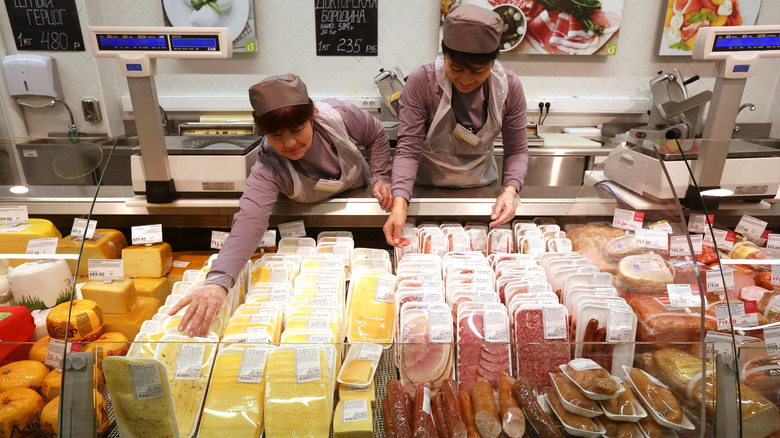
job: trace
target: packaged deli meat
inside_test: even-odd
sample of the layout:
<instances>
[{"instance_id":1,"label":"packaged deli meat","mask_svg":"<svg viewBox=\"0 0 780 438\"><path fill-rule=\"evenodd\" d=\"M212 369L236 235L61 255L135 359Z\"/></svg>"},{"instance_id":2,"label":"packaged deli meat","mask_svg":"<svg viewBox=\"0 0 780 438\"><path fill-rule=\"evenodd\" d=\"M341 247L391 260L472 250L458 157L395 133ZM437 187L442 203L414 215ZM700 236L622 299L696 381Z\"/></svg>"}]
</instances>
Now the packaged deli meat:
<instances>
[{"instance_id":1,"label":"packaged deli meat","mask_svg":"<svg viewBox=\"0 0 780 438\"><path fill-rule=\"evenodd\" d=\"M743 288L740 292L740 299L746 301L755 300L757 303L757 311L761 314L770 322L775 322L780 321L780 292L776 291L771 291L760 286L751 286Z\"/></svg>"},{"instance_id":2,"label":"packaged deli meat","mask_svg":"<svg viewBox=\"0 0 780 438\"><path fill-rule=\"evenodd\" d=\"M399 368L401 379L405 388L416 388L425 381L433 383L434 388L438 388L441 381L451 376L453 367L453 321L449 307L443 303L423 303L411 302L405 304L401 310L398 341L402 344L401 349Z\"/></svg>"},{"instance_id":3,"label":"packaged deli meat","mask_svg":"<svg viewBox=\"0 0 780 438\"><path fill-rule=\"evenodd\" d=\"M622 296L634 310L637 316L638 322L636 342L696 342L700 340L701 316L698 307L690 308L678 308L672 307L668 296L660 295L629 294ZM705 330L717 331L716 317L705 313Z\"/></svg>"},{"instance_id":4,"label":"packaged deli meat","mask_svg":"<svg viewBox=\"0 0 780 438\"><path fill-rule=\"evenodd\" d=\"M568 313L565 306L558 304L522 304L513 311L512 326L513 339L516 344L516 375L527 377L536 386L541 389L550 386L551 382L549 373L559 372L558 366L567 363L570 359L568 327Z\"/></svg>"},{"instance_id":5,"label":"packaged deli meat","mask_svg":"<svg viewBox=\"0 0 780 438\"><path fill-rule=\"evenodd\" d=\"M471 302L462 304L458 310L457 321L457 373L460 390L471 392L474 381L479 377L484 377L495 391L498 387L498 378L501 371L511 374L509 335L509 323L506 307L499 303L479 303Z\"/></svg>"},{"instance_id":6,"label":"packaged deli meat","mask_svg":"<svg viewBox=\"0 0 780 438\"><path fill-rule=\"evenodd\" d=\"M634 234L628 234L609 240L604 247L604 251L608 259L612 261L618 261L627 256L632 255L638 255L643 254L643 249L637 242Z\"/></svg>"},{"instance_id":7,"label":"packaged deli meat","mask_svg":"<svg viewBox=\"0 0 780 438\"><path fill-rule=\"evenodd\" d=\"M776 357L765 356L755 358L745 363L740 377L742 382L761 394L776 405L780 404L780 394L777 392L780 387L780 358Z\"/></svg>"},{"instance_id":8,"label":"packaged deli meat","mask_svg":"<svg viewBox=\"0 0 780 438\"><path fill-rule=\"evenodd\" d=\"M771 283L771 272L763 272L756 274L754 278L755 284L769 290L780 291L780 285L776 285Z\"/></svg>"},{"instance_id":9,"label":"packaged deli meat","mask_svg":"<svg viewBox=\"0 0 780 438\"><path fill-rule=\"evenodd\" d=\"M634 293L662 293L666 291L666 285L672 283L674 277L666 261L660 256L656 254L646 254L623 257L618 264L618 270L617 281L620 286Z\"/></svg>"}]
</instances>

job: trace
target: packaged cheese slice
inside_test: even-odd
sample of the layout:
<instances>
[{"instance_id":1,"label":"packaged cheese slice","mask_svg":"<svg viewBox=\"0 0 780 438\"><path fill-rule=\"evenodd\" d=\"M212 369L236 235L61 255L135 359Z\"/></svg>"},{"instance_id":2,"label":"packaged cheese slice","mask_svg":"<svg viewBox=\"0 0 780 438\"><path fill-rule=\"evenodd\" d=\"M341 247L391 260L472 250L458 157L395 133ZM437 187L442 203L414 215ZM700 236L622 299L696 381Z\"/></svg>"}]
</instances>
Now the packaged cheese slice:
<instances>
[{"instance_id":1,"label":"packaged cheese slice","mask_svg":"<svg viewBox=\"0 0 780 438\"><path fill-rule=\"evenodd\" d=\"M364 273L357 276L350 282L350 291L347 304L347 319L348 323L347 336L350 343L357 342L384 343L386 344L392 342L394 322L394 306L393 287L396 277L388 275Z\"/></svg>"},{"instance_id":2,"label":"packaged cheese slice","mask_svg":"<svg viewBox=\"0 0 780 438\"><path fill-rule=\"evenodd\" d=\"M8 254L25 254L29 240L44 238L60 238L61 234L53 224L49 221L44 219L30 218L27 223L23 223L13 226L6 224L0 224L0 252ZM15 267L27 261L26 259L10 259L10 266Z\"/></svg>"},{"instance_id":3,"label":"packaged cheese slice","mask_svg":"<svg viewBox=\"0 0 780 438\"><path fill-rule=\"evenodd\" d=\"M207 384L214 360L218 338L213 334L205 338L167 333L162 338L156 350L155 358L161 361L165 367L170 387L177 424L182 437L192 437L196 430L197 422L205 396Z\"/></svg>"},{"instance_id":4,"label":"packaged cheese slice","mask_svg":"<svg viewBox=\"0 0 780 438\"><path fill-rule=\"evenodd\" d=\"M83 242L83 250L77 276L88 276L88 260L93 259L117 259L121 258L121 250L127 246L127 242L124 234L117 230L111 229L96 229L91 239L88 239ZM82 238L73 235L69 235L58 241L56 253L61 254L78 254L82 246ZM77 260L67 260L72 272L75 272L76 268Z\"/></svg>"},{"instance_id":5,"label":"packaged cheese slice","mask_svg":"<svg viewBox=\"0 0 780 438\"><path fill-rule=\"evenodd\" d=\"M263 430L263 412L265 388L265 367L268 355L275 347L246 344L230 344L218 353L209 385L208 393L204 406L198 436L202 438L243 437L257 437Z\"/></svg>"},{"instance_id":6,"label":"packaged cheese slice","mask_svg":"<svg viewBox=\"0 0 780 438\"><path fill-rule=\"evenodd\" d=\"M171 246L167 243L163 242L159 242L148 246L143 244L135 245L122 249L122 259L124 263L124 272L126 277L151 277L156 278L163 277L171 271L172 263L172 257Z\"/></svg>"},{"instance_id":7,"label":"packaged cheese slice","mask_svg":"<svg viewBox=\"0 0 780 438\"><path fill-rule=\"evenodd\" d=\"M162 438L175 438L179 436L169 385L164 366L161 361L151 358L107 357L103 364L106 381L112 404L116 413L118 428L121 436L152 436Z\"/></svg>"}]
</instances>

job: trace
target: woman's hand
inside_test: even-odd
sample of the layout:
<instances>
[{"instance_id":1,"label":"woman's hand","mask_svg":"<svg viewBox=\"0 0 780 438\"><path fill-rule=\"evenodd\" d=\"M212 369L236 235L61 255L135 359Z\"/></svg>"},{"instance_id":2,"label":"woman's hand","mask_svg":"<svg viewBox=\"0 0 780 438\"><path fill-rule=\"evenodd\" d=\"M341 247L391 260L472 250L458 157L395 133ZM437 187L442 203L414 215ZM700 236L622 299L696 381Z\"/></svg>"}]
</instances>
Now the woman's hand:
<instances>
[{"instance_id":1,"label":"woman's hand","mask_svg":"<svg viewBox=\"0 0 780 438\"><path fill-rule=\"evenodd\" d=\"M385 211L390 211L393 205L393 199L391 195L391 185L388 181L384 180L378 180L373 186L372 191L374 196L378 201L381 208Z\"/></svg>"},{"instance_id":2,"label":"woman's hand","mask_svg":"<svg viewBox=\"0 0 780 438\"><path fill-rule=\"evenodd\" d=\"M517 207L520 205L520 199L515 187L510 185L505 187L504 191L497 198L493 206L491 217L492 221L489 225L491 228L509 221L514 218Z\"/></svg>"},{"instance_id":3,"label":"woman's hand","mask_svg":"<svg viewBox=\"0 0 780 438\"><path fill-rule=\"evenodd\" d=\"M224 303L227 292L224 287L213 284L207 284L200 287L177 303L173 307L169 312L169 315L174 315L183 307L188 306L185 314L182 318L178 330L183 333L186 332L190 337L197 336L206 336L214 318Z\"/></svg>"},{"instance_id":4,"label":"woman's hand","mask_svg":"<svg viewBox=\"0 0 780 438\"><path fill-rule=\"evenodd\" d=\"M397 247L402 247L408 245L411 241L407 238L402 236L402 232L407 216L407 210L408 204L405 198L397 195L393 200L393 204L391 212L383 228L387 243L392 246Z\"/></svg>"}]
</instances>

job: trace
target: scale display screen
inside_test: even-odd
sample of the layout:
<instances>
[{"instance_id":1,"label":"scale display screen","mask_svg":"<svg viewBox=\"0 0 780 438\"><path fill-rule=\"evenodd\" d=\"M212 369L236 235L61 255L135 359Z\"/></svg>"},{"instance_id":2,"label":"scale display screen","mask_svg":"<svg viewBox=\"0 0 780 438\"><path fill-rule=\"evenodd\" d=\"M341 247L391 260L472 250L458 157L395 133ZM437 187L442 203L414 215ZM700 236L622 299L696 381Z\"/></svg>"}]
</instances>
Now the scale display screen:
<instances>
[{"instance_id":1,"label":"scale display screen","mask_svg":"<svg viewBox=\"0 0 780 438\"><path fill-rule=\"evenodd\" d=\"M763 51L780 50L780 33L762 33L758 34L725 34L715 35L712 52L730 52L753 51Z\"/></svg>"},{"instance_id":2,"label":"scale display screen","mask_svg":"<svg viewBox=\"0 0 780 438\"><path fill-rule=\"evenodd\" d=\"M168 41L165 35L142 35L136 34L132 35L126 34L97 34L98 50L117 51L169 51L170 49Z\"/></svg>"},{"instance_id":3,"label":"scale display screen","mask_svg":"<svg viewBox=\"0 0 780 438\"><path fill-rule=\"evenodd\" d=\"M218 51L220 48L218 35L171 35L171 51Z\"/></svg>"}]
</instances>

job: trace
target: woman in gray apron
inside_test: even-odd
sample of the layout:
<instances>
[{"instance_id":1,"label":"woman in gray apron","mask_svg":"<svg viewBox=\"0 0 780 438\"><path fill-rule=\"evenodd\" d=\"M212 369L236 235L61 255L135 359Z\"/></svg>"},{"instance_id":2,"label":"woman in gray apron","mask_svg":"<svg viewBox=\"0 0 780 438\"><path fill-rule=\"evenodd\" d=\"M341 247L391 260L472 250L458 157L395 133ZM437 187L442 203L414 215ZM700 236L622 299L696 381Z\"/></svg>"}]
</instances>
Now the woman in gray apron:
<instances>
[{"instance_id":1,"label":"woman in gray apron","mask_svg":"<svg viewBox=\"0 0 780 438\"><path fill-rule=\"evenodd\" d=\"M522 87L515 73L505 68L496 60L504 21L495 12L475 5L461 5L452 9L445 19L443 26L442 54L432 63L417 67L409 76L400 98L400 124L396 152L393 162L392 183L393 209L383 229L387 242L394 246L405 246L410 242L400 234L406 218L407 207L415 183L432 186L461 188L484 186L496 181L498 177L496 162L493 157L493 141L501 133L504 147L503 190L496 200L491 213L491 227L507 222L514 217L528 164L526 102Z\"/></svg>"},{"instance_id":2,"label":"woman in gray apron","mask_svg":"<svg viewBox=\"0 0 780 438\"><path fill-rule=\"evenodd\" d=\"M383 210L389 210L392 203L390 188L390 157L389 140L381 121L351 104L329 99L315 103L309 98L305 84L296 75L271 76L248 90L257 129L265 134L255 163L247 180L246 188L240 200L240 211L235 214L230 233L212 266L203 285L174 306L169 313L174 314L186 306L187 310L178 329L192 336L206 334L215 315L224 302L227 291L234 284L239 273L260 242L268 226L268 219L280 192L294 201L305 203L318 202L350 189L371 184L373 193ZM367 163L357 146L364 145L368 158Z\"/></svg>"}]
</instances>

